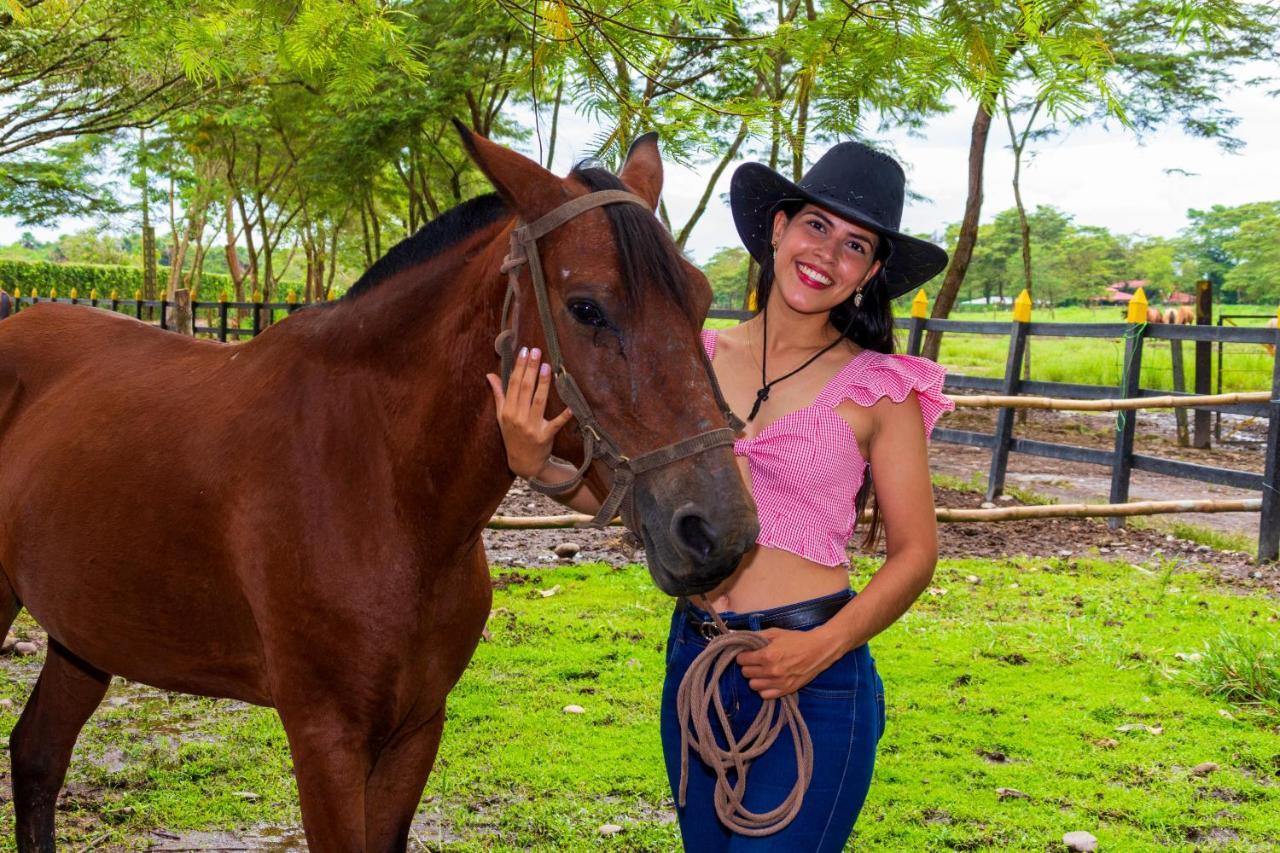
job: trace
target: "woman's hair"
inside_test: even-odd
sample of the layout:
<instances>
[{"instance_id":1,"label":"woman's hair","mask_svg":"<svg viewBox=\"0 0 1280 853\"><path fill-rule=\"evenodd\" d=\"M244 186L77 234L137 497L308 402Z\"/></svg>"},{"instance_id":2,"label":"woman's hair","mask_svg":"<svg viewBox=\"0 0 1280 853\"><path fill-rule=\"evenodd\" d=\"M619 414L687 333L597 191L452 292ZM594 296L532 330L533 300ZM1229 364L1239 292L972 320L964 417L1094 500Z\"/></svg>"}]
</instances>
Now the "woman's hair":
<instances>
[{"instance_id":1,"label":"woman's hair","mask_svg":"<svg viewBox=\"0 0 1280 853\"><path fill-rule=\"evenodd\" d=\"M892 252L892 244L882 237L878 241L875 258L881 261L881 267L861 290L862 301L860 306L854 306L854 294L831 310L829 320L836 330L862 348L888 354L895 349L894 320L885 277L885 263ZM863 483L855 498L855 510L859 518L869 503L872 508L872 516L862 543L864 549L873 547L880 533L881 521L878 505L873 501L874 489L869 462L864 462ZM775 276L773 252L761 266L755 287L757 312L763 311L768 302ZM790 221L805 204L800 199L781 202L776 209L783 212Z\"/></svg>"}]
</instances>

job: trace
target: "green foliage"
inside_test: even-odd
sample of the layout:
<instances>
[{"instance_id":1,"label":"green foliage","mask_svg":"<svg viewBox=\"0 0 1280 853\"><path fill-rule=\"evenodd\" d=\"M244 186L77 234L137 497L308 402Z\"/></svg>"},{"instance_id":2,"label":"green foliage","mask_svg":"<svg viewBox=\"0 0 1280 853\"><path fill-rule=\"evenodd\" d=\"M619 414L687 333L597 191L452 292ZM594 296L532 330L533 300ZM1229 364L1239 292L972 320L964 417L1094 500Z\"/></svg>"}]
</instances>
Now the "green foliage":
<instances>
[{"instance_id":1,"label":"green foliage","mask_svg":"<svg viewBox=\"0 0 1280 853\"><path fill-rule=\"evenodd\" d=\"M23 154L0 160L0 213L15 218L20 225L45 225L64 217L106 216L121 212L122 206L110 190L98 182L109 138L92 135L57 142Z\"/></svg>"},{"instance_id":2,"label":"green foliage","mask_svg":"<svg viewBox=\"0 0 1280 853\"><path fill-rule=\"evenodd\" d=\"M1238 262L1225 275L1223 283L1224 288L1235 293L1241 300L1259 302L1263 301L1280 303L1280 202L1273 202L1269 212L1263 204L1259 216L1242 222L1236 231L1223 242L1223 249Z\"/></svg>"},{"instance_id":3,"label":"green foliage","mask_svg":"<svg viewBox=\"0 0 1280 853\"><path fill-rule=\"evenodd\" d=\"M1236 302L1241 296L1260 301L1280 301L1280 279L1275 244L1280 215L1280 201L1264 201L1229 207L1218 204L1207 210L1188 210L1189 225L1182 231L1177 259L1184 267L1184 281L1190 283L1202 277L1212 281L1218 298L1229 297ZM1230 279L1237 266L1244 266L1243 270Z\"/></svg>"},{"instance_id":4,"label":"green foliage","mask_svg":"<svg viewBox=\"0 0 1280 853\"><path fill-rule=\"evenodd\" d=\"M143 287L143 270L135 267L67 263L31 262L0 259L0 287L11 293L19 289L24 296L37 295L42 298L48 296L50 289L56 289L59 297L66 298L74 287L81 298L88 299L91 291L97 289L101 298L106 299L112 290L117 290L121 299L132 299L135 291ZM196 297L210 299L231 286L229 277L206 272L201 278Z\"/></svg>"},{"instance_id":5,"label":"green foliage","mask_svg":"<svg viewBox=\"0 0 1280 853\"><path fill-rule=\"evenodd\" d=\"M743 306L747 280L746 277L749 255L745 249L740 247L723 247L715 252L702 268L712 287L714 307L738 309Z\"/></svg>"}]
</instances>

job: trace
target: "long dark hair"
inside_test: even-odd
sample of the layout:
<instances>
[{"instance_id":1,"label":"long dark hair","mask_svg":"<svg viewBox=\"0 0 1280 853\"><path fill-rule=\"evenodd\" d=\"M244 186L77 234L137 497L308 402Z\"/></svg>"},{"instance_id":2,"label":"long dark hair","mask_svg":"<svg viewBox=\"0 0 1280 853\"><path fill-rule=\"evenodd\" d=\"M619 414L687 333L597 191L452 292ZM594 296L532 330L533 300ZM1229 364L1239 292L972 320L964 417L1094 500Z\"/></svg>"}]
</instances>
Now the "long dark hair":
<instances>
[{"instance_id":1,"label":"long dark hair","mask_svg":"<svg viewBox=\"0 0 1280 853\"><path fill-rule=\"evenodd\" d=\"M882 238L878 242L875 258L881 261L881 267L861 290L862 296L861 306L855 306L853 295L832 309L828 320L836 330L861 348L888 354L895 351L894 319L885 279L885 265L892 253L892 243ZM874 486L869 462L864 462L863 480L855 499L855 511L859 519L869 503L873 512L861 546L866 550L874 547L881 529L881 519L878 505L874 500ZM767 306L775 276L773 252L761 265L755 288L757 313ZM782 203L777 209L784 212L789 222L803 206L802 200Z\"/></svg>"}]
</instances>

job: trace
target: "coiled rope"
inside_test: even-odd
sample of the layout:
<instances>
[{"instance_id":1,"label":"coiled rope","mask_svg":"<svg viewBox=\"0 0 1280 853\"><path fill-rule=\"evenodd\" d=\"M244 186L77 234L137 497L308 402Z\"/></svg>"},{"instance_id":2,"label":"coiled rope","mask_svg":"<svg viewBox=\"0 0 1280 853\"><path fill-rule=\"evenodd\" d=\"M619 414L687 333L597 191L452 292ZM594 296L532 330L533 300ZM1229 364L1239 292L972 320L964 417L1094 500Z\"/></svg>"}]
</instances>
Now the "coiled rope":
<instances>
[{"instance_id":1,"label":"coiled rope","mask_svg":"<svg viewBox=\"0 0 1280 853\"><path fill-rule=\"evenodd\" d=\"M763 648L768 642L754 631L730 631L717 612L702 601L703 609L711 614L719 633L692 662L677 690L677 714L681 729L681 770L678 797L679 806L685 806L690 748L717 774L713 801L720 821L734 833L749 836L772 835L787 826L799 812L813 772L813 747L810 733L801 715L795 692L776 699L763 699L760 710L740 739L735 737L719 691L720 678L742 652ZM797 779L789 795L775 808L762 813L752 812L743 806L750 763L773 745L784 726L790 729L796 752ZM713 709L727 747L721 747L716 738L711 715ZM730 783L730 770L735 777Z\"/></svg>"}]
</instances>

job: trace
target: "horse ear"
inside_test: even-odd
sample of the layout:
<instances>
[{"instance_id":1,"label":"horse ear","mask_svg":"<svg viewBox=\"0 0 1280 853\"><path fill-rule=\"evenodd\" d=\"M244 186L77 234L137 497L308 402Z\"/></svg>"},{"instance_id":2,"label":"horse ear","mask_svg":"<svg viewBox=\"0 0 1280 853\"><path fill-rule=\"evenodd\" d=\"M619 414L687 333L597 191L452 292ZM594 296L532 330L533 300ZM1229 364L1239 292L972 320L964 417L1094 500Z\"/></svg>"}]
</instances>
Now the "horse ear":
<instances>
[{"instance_id":1,"label":"horse ear","mask_svg":"<svg viewBox=\"0 0 1280 853\"><path fill-rule=\"evenodd\" d=\"M656 211L663 184L663 169L658 144L658 133L650 132L636 139L629 149L627 157L619 176L628 187L646 201L651 209Z\"/></svg>"},{"instance_id":2,"label":"horse ear","mask_svg":"<svg viewBox=\"0 0 1280 853\"><path fill-rule=\"evenodd\" d=\"M473 132L455 118L453 122L469 155L493 185L498 194L526 221L531 221L559 206L568 198L561 179L532 160Z\"/></svg>"}]
</instances>

